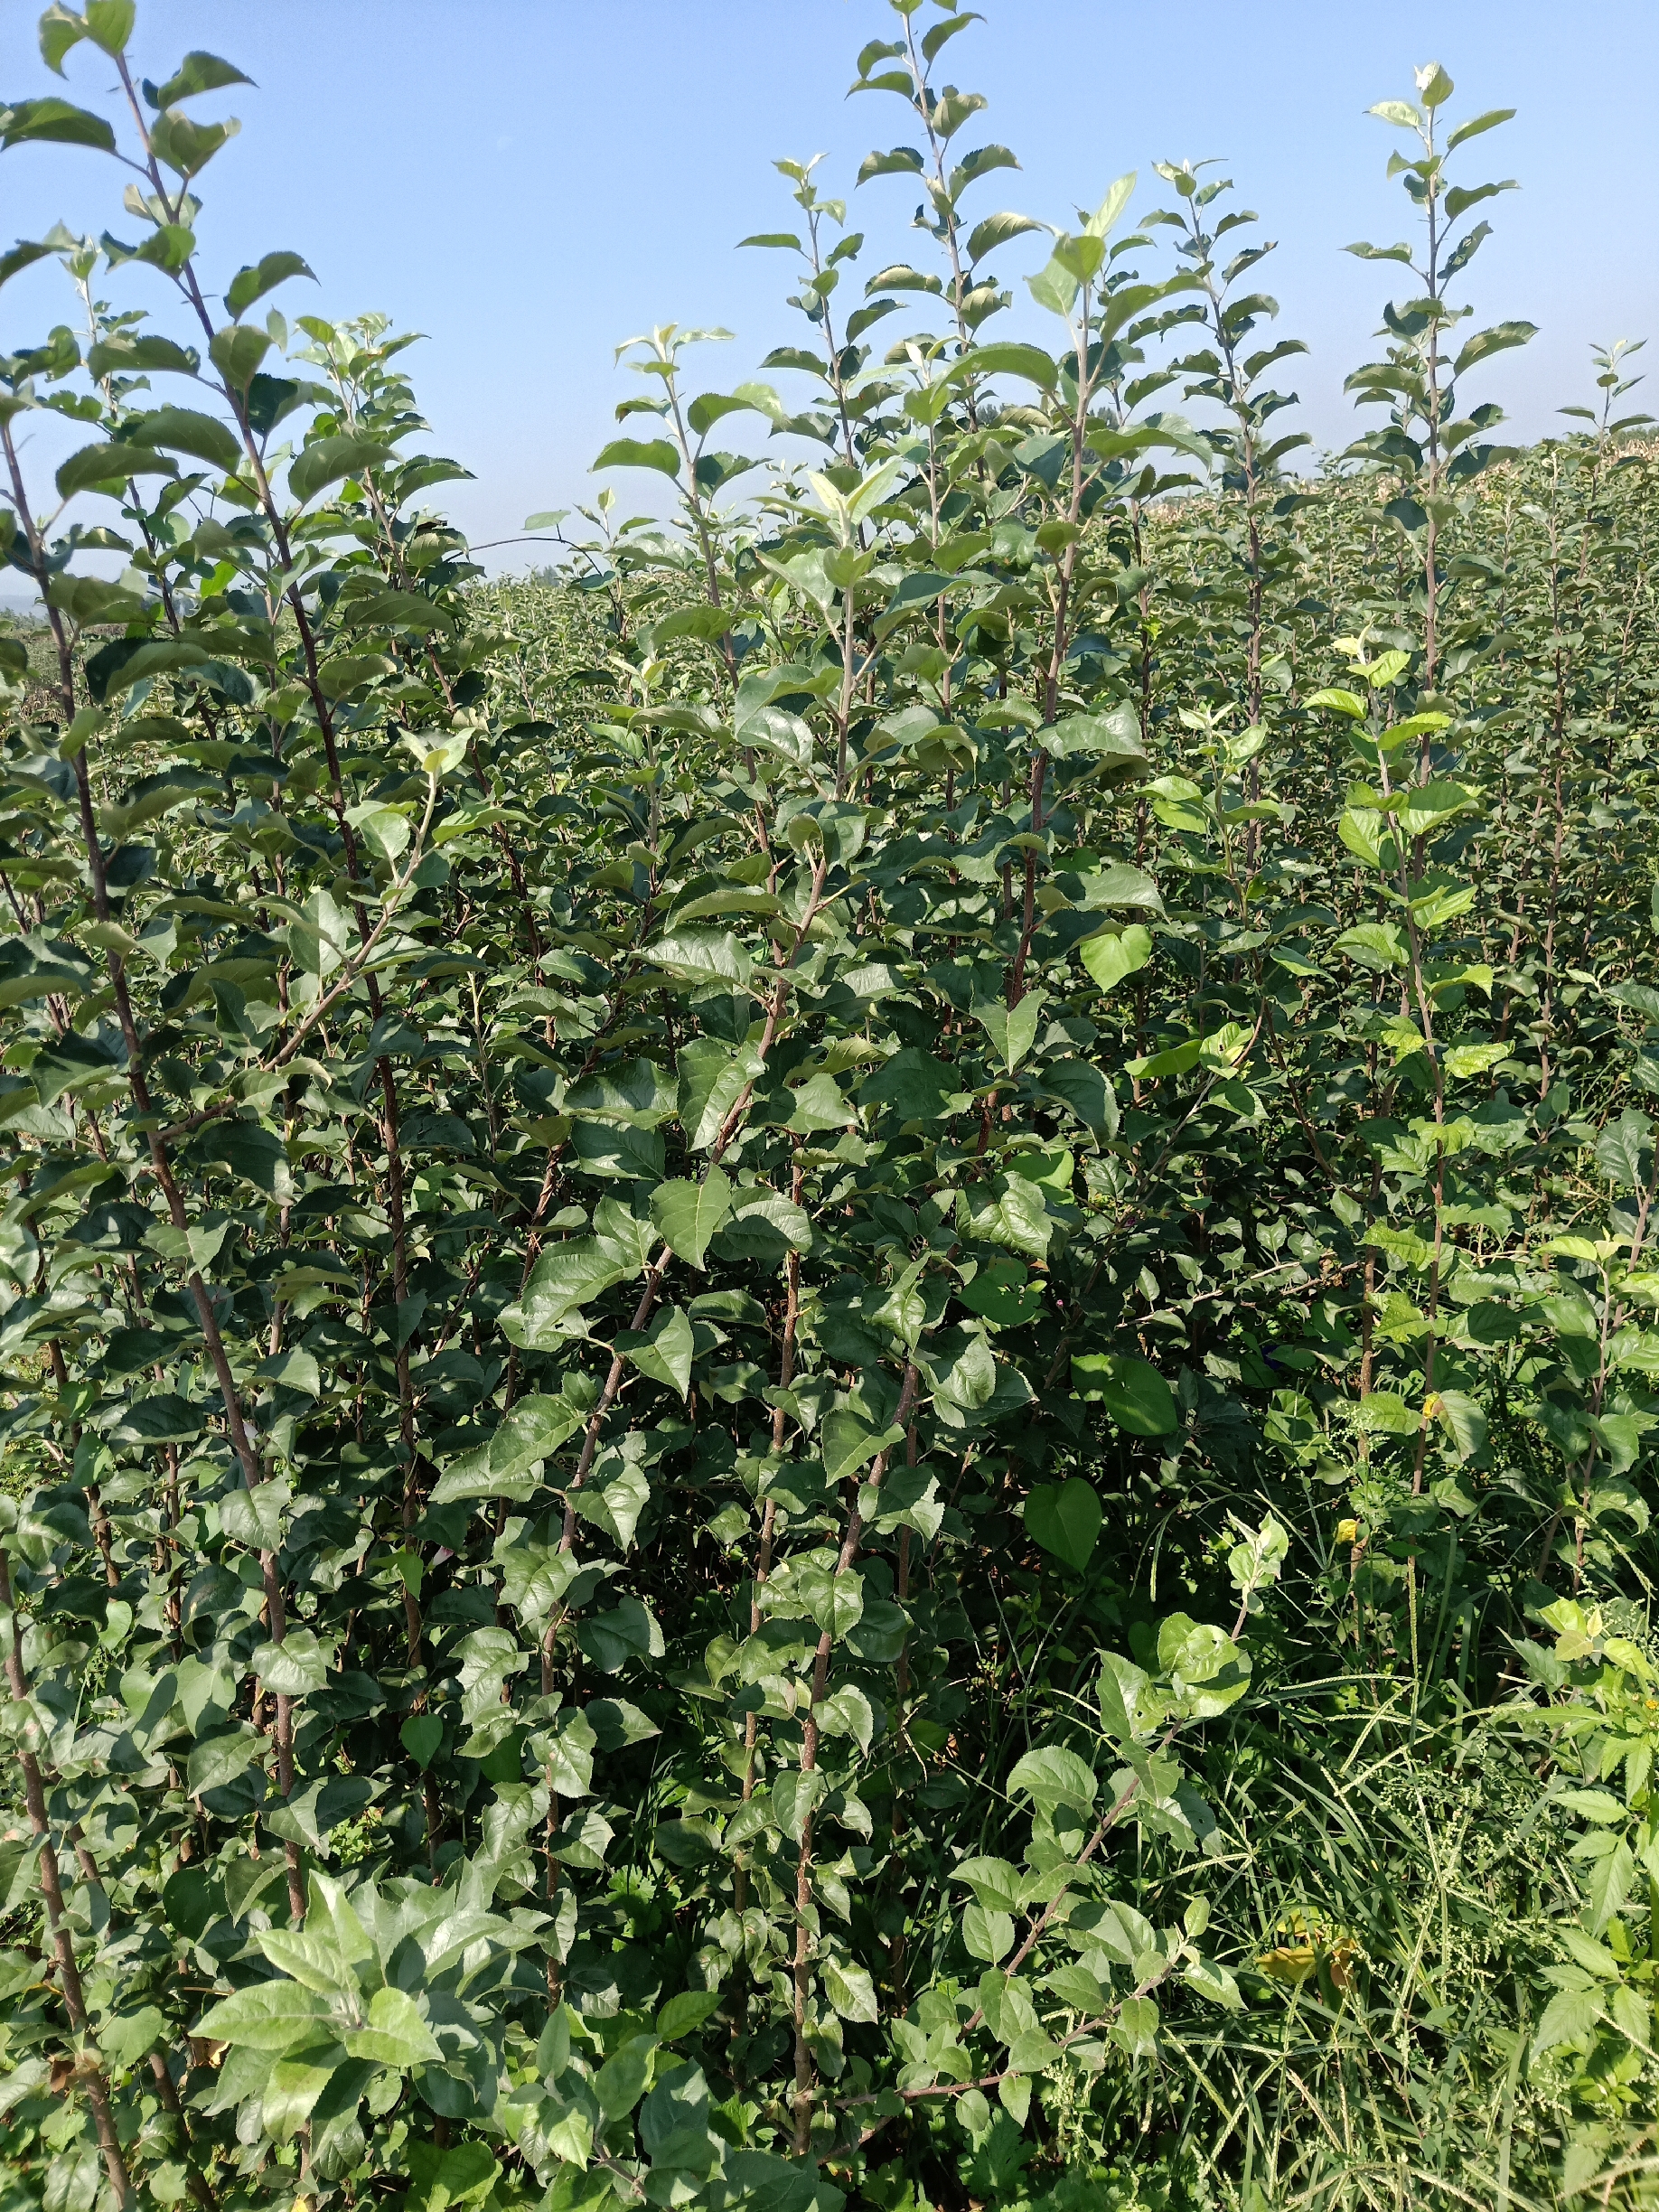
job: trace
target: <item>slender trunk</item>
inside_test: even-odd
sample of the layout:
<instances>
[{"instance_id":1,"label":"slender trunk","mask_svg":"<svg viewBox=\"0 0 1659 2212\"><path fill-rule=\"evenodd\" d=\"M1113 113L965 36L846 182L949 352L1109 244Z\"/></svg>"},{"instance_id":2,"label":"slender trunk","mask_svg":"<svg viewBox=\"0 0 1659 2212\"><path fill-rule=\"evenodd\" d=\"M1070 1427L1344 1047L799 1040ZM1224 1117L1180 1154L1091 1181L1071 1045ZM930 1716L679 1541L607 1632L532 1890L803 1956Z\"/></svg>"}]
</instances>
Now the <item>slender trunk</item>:
<instances>
[{"instance_id":1,"label":"slender trunk","mask_svg":"<svg viewBox=\"0 0 1659 2212\"><path fill-rule=\"evenodd\" d=\"M796 1935L792 1964L795 2096L794 2104L794 2145L797 2157L804 2158L810 2150L811 2117L816 2091L816 2071L807 2031L811 1999L812 1940L811 1932L814 1824L810 1797L801 1821L797 1860L795 1898ZM816 1772L820 1733L817 1715L825 1699L835 1636L828 1627L820 1635L814 1656L811 1699L803 1726L799 1773L803 1776ZM854 1477L854 1498L834 1572L838 1579L850 1570L859 1552L863 1530L858 1477ZM907 1427L916 1394L918 1373L914 1361L906 1366L896 1418L897 1426ZM867 1487L878 1493L889 1457L884 1450L872 1465Z\"/></svg>"},{"instance_id":2,"label":"slender trunk","mask_svg":"<svg viewBox=\"0 0 1659 2212\"><path fill-rule=\"evenodd\" d=\"M57 1963L59 1985L72 2032L82 2048L75 2062L73 2078L87 2097L109 2180L121 2212L135 2202L133 2187L118 2138L106 2074L92 2039L72 1937L67 1922L59 1863L50 1827L40 1765L25 1737L20 1758L31 1831L39 1841L39 1861L49 1929ZM12 1618L5 1664L11 1696L15 1705L27 1708L30 1692L23 1664L21 1620L15 1607L5 1552L0 1548L0 1605Z\"/></svg>"}]
</instances>

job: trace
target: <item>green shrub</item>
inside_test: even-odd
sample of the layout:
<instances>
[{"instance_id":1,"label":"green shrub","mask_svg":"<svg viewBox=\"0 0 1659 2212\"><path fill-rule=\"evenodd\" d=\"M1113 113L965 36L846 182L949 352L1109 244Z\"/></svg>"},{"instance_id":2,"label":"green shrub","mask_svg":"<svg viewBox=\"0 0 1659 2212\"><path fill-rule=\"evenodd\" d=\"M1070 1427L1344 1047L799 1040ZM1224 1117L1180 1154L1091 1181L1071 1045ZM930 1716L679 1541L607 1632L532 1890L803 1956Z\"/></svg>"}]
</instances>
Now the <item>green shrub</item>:
<instances>
[{"instance_id":1,"label":"green shrub","mask_svg":"<svg viewBox=\"0 0 1659 2212\"><path fill-rule=\"evenodd\" d=\"M672 483L670 520L628 517L615 494L525 525L558 552L536 577L489 584L427 495L464 471L425 452L401 336L272 307L305 262L266 251L210 301L195 260L202 175L230 134L192 104L244 79L200 52L160 87L133 79L131 0L42 17L47 62L119 75L115 122L56 97L0 109L0 144L70 143L127 162L128 246L59 230L0 262L61 261L84 322L0 360L1 549L49 613L3 637L1 1553L14 1776L0 1861L7 2206L537 2206L1229 2207L1646 2202L1655 2088L1648 1992L1659 1947L1649 1589L1654 1200L1654 467L1621 347L1600 351L1589 426L1520 454L1463 386L1528 324L1457 332L1490 185L1467 183L1438 64L1382 116L1426 242L1354 392L1387 420L1316 475L1291 476L1261 254L1209 165L1159 165L1174 204L1131 230L1124 177L1026 282L1048 342L998 338L1008 247L1039 226L989 206L1000 146L960 150L984 101L932 79L970 14L899 0L855 88L898 97L913 138L862 166L921 201L930 247L855 284L864 240L806 164L782 162L796 227L746 241L794 257L804 333L727 391L700 388L701 333L666 326L623 349L643 380L596 464ZM52 485L23 466L34 409L85 426ZM727 453L734 418L810 460Z\"/></svg>"}]
</instances>

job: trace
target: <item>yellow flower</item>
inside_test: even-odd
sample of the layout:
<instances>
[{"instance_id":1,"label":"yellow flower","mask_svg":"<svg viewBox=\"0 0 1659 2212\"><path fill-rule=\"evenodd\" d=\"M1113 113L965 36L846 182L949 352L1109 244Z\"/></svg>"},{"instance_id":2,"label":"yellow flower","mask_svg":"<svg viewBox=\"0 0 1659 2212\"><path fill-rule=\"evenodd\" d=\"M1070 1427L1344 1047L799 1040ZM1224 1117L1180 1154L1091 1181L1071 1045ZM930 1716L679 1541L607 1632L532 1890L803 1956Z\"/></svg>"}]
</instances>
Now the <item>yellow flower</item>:
<instances>
[{"instance_id":1,"label":"yellow flower","mask_svg":"<svg viewBox=\"0 0 1659 2212\"><path fill-rule=\"evenodd\" d=\"M1359 1527L1356 1519L1347 1518L1337 1523L1335 1532L1335 1541L1339 1544L1345 1543L1353 1544L1359 1541Z\"/></svg>"}]
</instances>

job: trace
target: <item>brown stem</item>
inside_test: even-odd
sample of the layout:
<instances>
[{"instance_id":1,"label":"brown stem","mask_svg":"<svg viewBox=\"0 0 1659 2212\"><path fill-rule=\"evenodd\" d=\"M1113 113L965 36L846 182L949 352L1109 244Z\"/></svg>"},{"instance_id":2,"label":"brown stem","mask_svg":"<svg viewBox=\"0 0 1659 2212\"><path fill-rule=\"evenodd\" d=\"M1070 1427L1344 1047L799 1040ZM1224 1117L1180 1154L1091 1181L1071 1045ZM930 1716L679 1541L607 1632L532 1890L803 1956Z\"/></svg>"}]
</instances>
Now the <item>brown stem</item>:
<instances>
[{"instance_id":1,"label":"brown stem","mask_svg":"<svg viewBox=\"0 0 1659 2212\"><path fill-rule=\"evenodd\" d=\"M1089 1861L1126 1812L1139 1788L1139 1777L1133 1775L1114 1803L1109 1807L1074 1863L1080 1867ZM1009 1978L1015 1975L1053 1921L1067 1892L1062 1891L1032 1923L1027 1934L1003 1970ZM1160 1757L1186 1724L1177 1718L1166 1730L1157 1748ZM962 2028L961 2034L966 2035L984 2020L984 2007L978 2007ZM1242 1604L1232 1631L1232 1640L1236 1643L1247 1616L1247 1607Z\"/></svg>"},{"instance_id":2,"label":"brown stem","mask_svg":"<svg viewBox=\"0 0 1659 2212\"><path fill-rule=\"evenodd\" d=\"M39 1842L41 1884L58 1966L59 1982L72 2031L84 2046L76 2061L73 2076L86 2095L110 2182L122 2212L134 2202L133 2187L117 2135L106 2075L93 2043L72 1939L66 1918L59 1863L49 1824L40 1765L26 1736L20 1757L31 1830ZM27 1708L29 1696L22 1654L22 1624L14 1605L6 1555L0 1549L0 1604L11 1616L11 1637L5 1660L11 1695L15 1704Z\"/></svg>"},{"instance_id":3,"label":"brown stem","mask_svg":"<svg viewBox=\"0 0 1659 2212\"><path fill-rule=\"evenodd\" d=\"M188 2143L188 2132L183 2106L164 2056L159 2049L149 2052L149 2064L164 2106L179 2125L181 2135ZM204 2212L217 2212L217 2199L206 2179L192 2161L187 2168L187 2185L192 2197Z\"/></svg>"},{"instance_id":4,"label":"brown stem","mask_svg":"<svg viewBox=\"0 0 1659 2212\"><path fill-rule=\"evenodd\" d=\"M789 1391L792 1379L799 1315L800 1255L792 1249L785 1262L786 1302L781 1349L778 1389L781 1394ZM759 1635L762 1625L760 1597L770 1574L776 1512L775 1501L770 1496L764 1502L756 1565L751 1598L749 1635ZM743 1801L751 1801L755 1787L759 1715L752 1710L745 1717ZM734 1873L734 1907L740 1916L746 1905L748 1872L746 1861L739 1857ZM773 1409L773 1451L781 1453L787 1420L786 1408L781 1402ZM799 1205L803 1187L804 1171L798 1160L792 1173L792 1203Z\"/></svg>"},{"instance_id":5,"label":"brown stem","mask_svg":"<svg viewBox=\"0 0 1659 2212\"><path fill-rule=\"evenodd\" d=\"M805 2030L811 1983L811 1941L809 1929L813 1856L813 1821L810 1805L802 1820L796 1877L796 1936L793 1962L794 2007L794 2138L796 2157L805 2157L810 2147L811 2114L816 2092L816 2071ZM816 1771L819 1729L816 1714L824 1701L834 1637L832 1628L822 1631L815 1653L811 1697L803 1728L799 1771L804 1774ZM837 1579L849 1571L858 1553L863 1530L859 1489L856 1489L835 1570ZM918 1371L914 1359L907 1364L895 1420L900 1428L907 1427L917 1392ZM873 1463L867 1487L878 1491L886 1472L888 1455L884 1449Z\"/></svg>"},{"instance_id":6,"label":"brown stem","mask_svg":"<svg viewBox=\"0 0 1659 2212\"><path fill-rule=\"evenodd\" d=\"M0 421L0 445L5 454L17 519L22 527L56 648L61 700L67 725L76 713L72 647L60 611L48 603L49 573L40 536L27 497L10 425ZM209 1293L198 1269L192 1268L187 1279L222 1401L230 1439L248 1489L265 1479L265 1469L248 1435L232 1373ZM107 925L111 919L106 858L98 838L84 745L74 754L73 764L80 818L98 920ZM141 1114L151 1117L154 1104L144 1072L143 1052L119 953L112 950L108 957L114 999L128 1064L128 1081ZM163 1191L173 1228L188 1235L188 1216L160 1130L154 1123L146 1132L153 1175ZM276 1742L280 1786L286 1797L292 1790L292 1701L280 1695L276 1701ZM272 1640L280 1643L286 1632L286 1617L273 1552L261 1552L262 1577ZM289 1904L296 1924L304 1923L305 1899L297 1846L287 1845Z\"/></svg>"}]
</instances>

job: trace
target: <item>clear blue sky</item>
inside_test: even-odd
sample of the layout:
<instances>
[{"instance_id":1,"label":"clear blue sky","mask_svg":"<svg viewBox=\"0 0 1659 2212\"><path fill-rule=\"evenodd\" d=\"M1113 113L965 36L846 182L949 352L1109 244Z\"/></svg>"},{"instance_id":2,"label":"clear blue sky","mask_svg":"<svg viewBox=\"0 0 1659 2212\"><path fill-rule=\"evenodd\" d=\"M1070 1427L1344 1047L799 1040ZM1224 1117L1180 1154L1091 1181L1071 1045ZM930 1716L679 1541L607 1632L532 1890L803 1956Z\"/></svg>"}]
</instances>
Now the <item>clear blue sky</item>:
<instances>
[{"instance_id":1,"label":"clear blue sky","mask_svg":"<svg viewBox=\"0 0 1659 2212\"><path fill-rule=\"evenodd\" d=\"M844 97L859 46L895 23L882 0L140 0L135 58L158 81L190 46L223 53L258 81L194 103L197 115L239 115L244 130L205 173L202 255L211 285L274 248L300 250L320 277L276 295L289 314L380 308L430 338L408 357L439 449L464 462L478 481L453 488L452 510L479 540L515 531L529 511L592 497L589 458L611 431L611 407L642 386L611 365L614 342L661 320L726 324L737 342L708 351L708 381L729 387L801 326L783 301L786 257L734 248L747 232L792 226L772 156L829 154L820 179L848 196L870 239L858 270L933 251L908 226L915 189L893 177L851 190L858 163L869 148L914 138L914 120L891 96ZM1341 380L1370 347L1391 269L1343 255L1347 240L1405 236L1403 195L1382 173L1396 133L1362 112L1373 99L1410 95L1411 64L1438 57L1458 83L1454 114L1513 105L1517 120L1469 148L1471 172L1522 182L1487 210L1497 230L1471 272L1481 314L1535 321L1540 338L1493 367L1479 390L1511 408L1515 435L1542 434L1561 402L1588 398L1587 342L1659 333L1648 197L1659 44L1655 0L1399 0L1387 11L1328 0L1170 0L1133 8L1102 0L983 0L988 21L960 35L935 72L990 97L981 133L1009 144L1024 164L978 186L974 212L1006 207L1059 221L1130 167L1142 173L1137 209L1163 197L1151 161L1219 155L1281 248L1259 275L1312 355L1289 366L1318 444L1345 443L1355 422ZM90 153L32 146L5 155L5 238L33 235L60 215L77 230L123 231L120 171ZM54 267L29 270L0 295L0 347L30 342L74 307ZM0 33L0 82L10 98L56 89L33 48L33 8L8 0ZM71 95L99 106L114 70L88 45L68 61ZM164 279L128 269L108 283L113 300L166 307ZM1032 239L1003 257L1008 273L1036 265Z\"/></svg>"}]
</instances>

